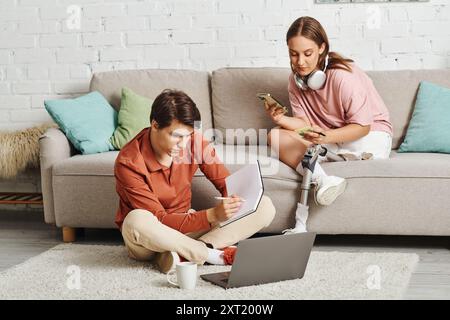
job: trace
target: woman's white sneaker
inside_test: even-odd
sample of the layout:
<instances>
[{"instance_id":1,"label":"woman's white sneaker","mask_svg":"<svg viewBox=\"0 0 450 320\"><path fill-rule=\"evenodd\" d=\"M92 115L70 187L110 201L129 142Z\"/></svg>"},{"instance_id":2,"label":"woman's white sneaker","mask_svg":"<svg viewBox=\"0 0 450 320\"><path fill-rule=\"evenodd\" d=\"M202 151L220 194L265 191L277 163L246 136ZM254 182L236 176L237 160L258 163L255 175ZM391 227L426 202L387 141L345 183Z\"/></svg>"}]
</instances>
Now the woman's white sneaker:
<instances>
[{"instance_id":1,"label":"woman's white sneaker","mask_svg":"<svg viewBox=\"0 0 450 320\"><path fill-rule=\"evenodd\" d=\"M326 206L329 205L335 201L337 197L341 195L345 190L347 184L345 179L340 177L334 176L319 176L317 183L315 197L318 204Z\"/></svg>"},{"instance_id":2,"label":"woman's white sneaker","mask_svg":"<svg viewBox=\"0 0 450 320\"><path fill-rule=\"evenodd\" d=\"M293 234L303 233L307 232L306 228L304 226L300 227L301 226L297 226L291 229L286 229L282 231L282 234L286 235Z\"/></svg>"}]
</instances>

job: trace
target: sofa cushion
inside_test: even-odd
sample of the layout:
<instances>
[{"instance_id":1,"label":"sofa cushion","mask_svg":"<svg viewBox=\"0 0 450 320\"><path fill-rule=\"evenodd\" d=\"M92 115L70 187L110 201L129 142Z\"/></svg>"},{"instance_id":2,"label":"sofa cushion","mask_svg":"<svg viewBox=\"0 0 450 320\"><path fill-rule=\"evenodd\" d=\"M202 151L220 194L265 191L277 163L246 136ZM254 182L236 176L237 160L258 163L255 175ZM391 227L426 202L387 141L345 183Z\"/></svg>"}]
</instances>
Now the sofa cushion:
<instances>
[{"instance_id":1,"label":"sofa cushion","mask_svg":"<svg viewBox=\"0 0 450 320\"><path fill-rule=\"evenodd\" d=\"M115 149L109 140L114 131L117 126L117 113L99 92L96 91L73 99L51 100L44 100L45 108L67 137L77 150L81 151L82 154L89 154L108 151Z\"/></svg>"},{"instance_id":2,"label":"sofa cushion","mask_svg":"<svg viewBox=\"0 0 450 320\"><path fill-rule=\"evenodd\" d=\"M399 148L399 152L431 152L450 153L450 142L448 138L450 135L450 88L446 88L424 81L420 85L420 86L413 115L409 125L407 133L404 141Z\"/></svg>"},{"instance_id":3,"label":"sofa cushion","mask_svg":"<svg viewBox=\"0 0 450 320\"><path fill-rule=\"evenodd\" d=\"M369 177L398 178L421 178L425 177L444 178L450 178L450 155L445 154L425 153L399 153L392 151L390 155L390 159L382 160L351 161L333 162L322 162L321 164L327 174L340 176L346 178L365 178ZM218 155L226 165L230 172L234 172L243 166L245 162L241 159L259 159L263 177L272 179L285 180L300 182L302 178L297 172L285 164L279 161L262 148L255 149L255 146L239 146L235 148L228 146L221 148L221 146L215 146ZM197 171L197 175L202 175L201 171ZM242 161L235 161L239 159Z\"/></svg>"},{"instance_id":4,"label":"sofa cushion","mask_svg":"<svg viewBox=\"0 0 450 320\"><path fill-rule=\"evenodd\" d=\"M118 126L110 139L111 144L118 150L119 150L139 133L143 129L150 126L150 118L151 108L153 101L135 93L131 89L124 87L126 88L122 88L122 96L120 109L118 113Z\"/></svg>"},{"instance_id":5,"label":"sofa cushion","mask_svg":"<svg viewBox=\"0 0 450 320\"><path fill-rule=\"evenodd\" d=\"M58 162L53 168L53 175L58 176L64 175L81 176L114 176L114 163L118 155L119 151L111 151L98 154L88 155L77 155ZM243 146L232 153L228 149L228 156L232 155L233 158L238 160L228 160L226 166L232 172L236 171L244 165L246 159L259 159L263 176L281 180L301 181L301 177L296 172L286 165L273 158L264 148L254 148L247 146ZM226 159L227 148L221 148L223 145L217 145L216 148L217 155L222 159ZM198 168L194 176L199 177L204 175Z\"/></svg>"},{"instance_id":6,"label":"sofa cushion","mask_svg":"<svg viewBox=\"0 0 450 320\"><path fill-rule=\"evenodd\" d=\"M111 151L97 154L85 155L79 154L69 158L59 161L53 168L53 176L71 175L72 176L114 176L114 164L119 151Z\"/></svg>"},{"instance_id":7,"label":"sofa cushion","mask_svg":"<svg viewBox=\"0 0 450 320\"><path fill-rule=\"evenodd\" d=\"M265 144L267 135L262 131L261 137L259 137L259 132L254 131L260 129L266 130L271 129L274 125L265 112L263 103L255 94L265 92L270 93L279 101L290 109L287 86L290 69L282 68L224 68L214 71L213 70L211 83L214 125L218 131L216 135L216 141L220 143L224 142L230 144ZM242 133L236 130L236 134L226 137L226 129L243 129ZM244 130L247 134L247 138L244 138ZM254 135L249 131L253 130Z\"/></svg>"},{"instance_id":8,"label":"sofa cushion","mask_svg":"<svg viewBox=\"0 0 450 320\"><path fill-rule=\"evenodd\" d=\"M345 162L331 162L323 163L323 167L327 174L341 176L347 178L361 178L372 177L401 178L450 178L450 155L445 154L423 153L399 153L392 151L390 155L390 159L382 160L353 161Z\"/></svg>"},{"instance_id":9,"label":"sofa cushion","mask_svg":"<svg viewBox=\"0 0 450 320\"><path fill-rule=\"evenodd\" d=\"M409 70L387 71L368 71L367 74L372 80L377 90L383 99L390 113L390 119L394 127L394 131L392 149L398 149L404 138L414 109L415 101L419 87L420 81L428 81L446 87L450 87L450 69L443 69L441 70Z\"/></svg>"},{"instance_id":10,"label":"sofa cushion","mask_svg":"<svg viewBox=\"0 0 450 320\"><path fill-rule=\"evenodd\" d=\"M323 162L322 166L327 174L340 176L346 178L366 178L370 177L399 178L450 178L450 155L434 153L399 153L392 151L389 160L350 161L346 162ZM263 149L255 148L251 146L241 146L234 151L230 148L222 148L217 144L216 149L217 154L224 162L230 172L234 172L250 161L259 159L263 178L267 178L286 181L299 182L302 178L294 170L272 157ZM103 153L88 155L77 155L59 162L53 167L53 175L94 176L114 176L113 170L118 151L112 151ZM202 177L203 173L198 169L194 177Z\"/></svg>"},{"instance_id":11,"label":"sofa cushion","mask_svg":"<svg viewBox=\"0 0 450 320\"><path fill-rule=\"evenodd\" d=\"M96 90L102 93L115 109L120 110L121 90L124 87L128 87L136 93L153 100L165 89L175 89L182 90L191 97L196 104L201 114L203 131L212 128L212 122L210 96L210 86L209 73L205 71L177 70L148 69L146 70L127 70L103 72L94 74L91 80L90 87L91 91Z\"/></svg>"},{"instance_id":12,"label":"sofa cushion","mask_svg":"<svg viewBox=\"0 0 450 320\"><path fill-rule=\"evenodd\" d=\"M223 68L213 72L211 84L212 90L213 117L215 126L221 133L216 141L230 143L242 143L234 136L227 139L225 135L225 128L238 129L244 129L236 135L244 136L245 130L252 129L270 129L274 126L262 109L262 104L256 97L256 92L270 92L282 103L290 109L287 87L290 68ZM368 76L372 79L373 83L389 110L390 118L394 128L393 143L392 149L397 149L405 136L409 121L413 110L414 104L420 81L424 80L448 87L450 86L450 70L444 69L440 70L409 70L387 71L367 71ZM255 144L254 140L249 142ZM254 110L261 110L259 113ZM247 131L247 136L251 133Z\"/></svg>"}]
</instances>

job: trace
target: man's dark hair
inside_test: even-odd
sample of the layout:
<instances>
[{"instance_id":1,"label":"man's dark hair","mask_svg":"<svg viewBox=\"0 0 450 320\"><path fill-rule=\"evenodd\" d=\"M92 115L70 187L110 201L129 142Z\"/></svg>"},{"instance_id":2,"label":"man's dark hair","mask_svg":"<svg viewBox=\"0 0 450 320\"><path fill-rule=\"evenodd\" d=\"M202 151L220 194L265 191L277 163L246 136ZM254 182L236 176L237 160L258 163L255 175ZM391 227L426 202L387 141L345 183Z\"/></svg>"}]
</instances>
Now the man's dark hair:
<instances>
[{"instance_id":1,"label":"man's dark hair","mask_svg":"<svg viewBox=\"0 0 450 320\"><path fill-rule=\"evenodd\" d=\"M183 124L194 128L194 122L202 120L201 119L200 113L193 100L185 93L181 91L167 89L158 95L153 103L149 121L155 120L160 128L164 128L170 126L173 120L177 120Z\"/></svg>"}]
</instances>

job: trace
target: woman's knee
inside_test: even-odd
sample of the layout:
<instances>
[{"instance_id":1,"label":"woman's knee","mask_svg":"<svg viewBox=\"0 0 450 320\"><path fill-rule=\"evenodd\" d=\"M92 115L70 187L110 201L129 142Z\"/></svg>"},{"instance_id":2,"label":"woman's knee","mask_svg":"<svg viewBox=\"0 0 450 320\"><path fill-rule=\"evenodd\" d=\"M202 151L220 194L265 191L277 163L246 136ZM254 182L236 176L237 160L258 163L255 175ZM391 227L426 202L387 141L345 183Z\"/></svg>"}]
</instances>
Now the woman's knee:
<instances>
[{"instance_id":1,"label":"woman's knee","mask_svg":"<svg viewBox=\"0 0 450 320\"><path fill-rule=\"evenodd\" d=\"M274 127L276 128L271 129L267 136L267 141L269 146L271 146L278 143L279 145L280 129L279 127Z\"/></svg>"},{"instance_id":2,"label":"woman's knee","mask_svg":"<svg viewBox=\"0 0 450 320\"><path fill-rule=\"evenodd\" d=\"M295 131L277 128L273 128L268 134L268 143L270 146L277 147L281 149L285 148L289 149L295 146L305 149L311 145L312 143L304 139L297 135Z\"/></svg>"},{"instance_id":3,"label":"woman's knee","mask_svg":"<svg viewBox=\"0 0 450 320\"><path fill-rule=\"evenodd\" d=\"M290 135L291 131L278 126L273 128L272 128L268 134L268 138L271 142L275 143L279 143L278 144L282 142Z\"/></svg>"}]
</instances>

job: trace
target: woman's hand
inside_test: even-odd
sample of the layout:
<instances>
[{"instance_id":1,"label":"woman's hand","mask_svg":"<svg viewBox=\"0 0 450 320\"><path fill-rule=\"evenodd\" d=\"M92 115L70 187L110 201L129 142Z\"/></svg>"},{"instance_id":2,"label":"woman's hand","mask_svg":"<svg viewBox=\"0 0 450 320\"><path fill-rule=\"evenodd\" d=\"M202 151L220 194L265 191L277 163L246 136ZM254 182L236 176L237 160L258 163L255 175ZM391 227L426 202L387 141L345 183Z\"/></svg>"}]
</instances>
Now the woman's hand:
<instances>
[{"instance_id":1,"label":"woman's hand","mask_svg":"<svg viewBox=\"0 0 450 320\"><path fill-rule=\"evenodd\" d=\"M269 105L266 101L265 103L265 107L267 115L271 118L274 123L279 124L279 121L283 118L284 114L283 110L280 108L276 109L274 105Z\"/></svg>"},{"instance_id":2,"label":"woman's hand","mask_svg":"<svg viewBox=\"0 0 450 320\"><path fill-rule=\"evenodd\" d=\"M318 126L313 125L315 126L312 126L312 130L304 133L304 138L314 144L326 144L327 142L327 132L320 127Z\"/></svg>"}]
</instances>

